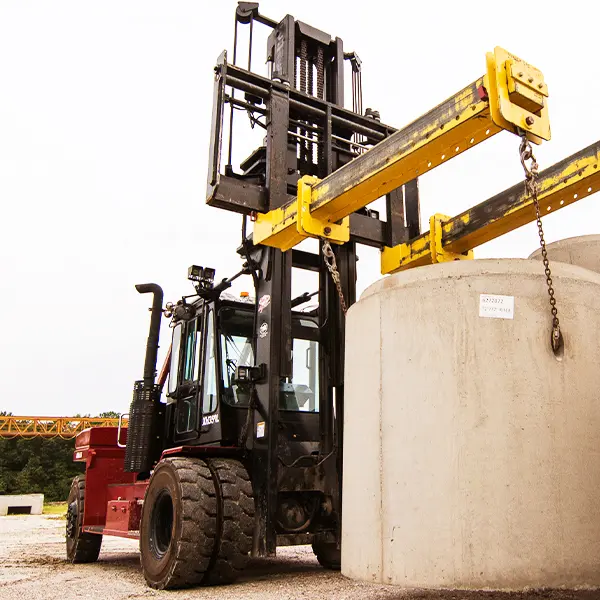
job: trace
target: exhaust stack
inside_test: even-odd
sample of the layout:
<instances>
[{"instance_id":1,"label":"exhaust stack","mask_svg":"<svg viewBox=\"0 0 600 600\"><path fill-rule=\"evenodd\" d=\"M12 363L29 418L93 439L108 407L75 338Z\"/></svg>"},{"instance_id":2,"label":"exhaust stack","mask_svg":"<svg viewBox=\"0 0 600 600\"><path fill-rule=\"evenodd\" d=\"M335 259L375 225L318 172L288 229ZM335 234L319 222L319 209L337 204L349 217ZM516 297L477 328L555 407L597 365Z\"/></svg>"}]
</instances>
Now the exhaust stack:
<instances>
[{"instance_id":1,"label":"exhaust stack","mask_svg":"<svg viewBox=\"0 0 600 600\"><path fill-rule=\"evenodd\" d=\"M150 324L145 357L143 379L135 382L130 410L124 465L125 472L143 472L150 471L159 451L157 434L162 413L160 409L160 387L155 384L157 356L158 352L163 300L163 290L158 284L149 283L134 286L139 293L153 293L153 299Z\"/></svg>"}]
</instances>

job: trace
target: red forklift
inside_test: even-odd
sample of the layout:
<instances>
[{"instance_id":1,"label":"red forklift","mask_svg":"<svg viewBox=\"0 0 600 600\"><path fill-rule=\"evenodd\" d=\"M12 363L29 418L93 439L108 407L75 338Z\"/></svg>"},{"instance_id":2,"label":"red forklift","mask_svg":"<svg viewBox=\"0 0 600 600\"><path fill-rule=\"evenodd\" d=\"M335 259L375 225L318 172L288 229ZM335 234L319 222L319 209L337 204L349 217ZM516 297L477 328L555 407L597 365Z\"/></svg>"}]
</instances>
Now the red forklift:
<instances>
[{"instance_id":1,"label":"red forklift","mask_svg":"<svg viewBox=\"0 0 600 600\"><path fill-rule=\"evenodd\" d=\"M261 15L257 3L240 2L236 10L233 61L223 51L216 64L207 195L208 205L241 213L240 273L216 283L214 269L193 265L188 273L196 292L164 307L162 289L156 284L137 285L137 292L154 295L143 379L135 381L127 428L91 428L78 435L73 459L86 463L85 475L75 478L69 495L66 534L67 558L74 563L96 561L105 535L139 539L142 567L148 586L161 589L234 582L251 557L275 555L277 546L309 544L325 568L340 569L345 311L356 300L356 243L378 247L394 245L419 235L419 199L416 179L385 196L387 219L364 207L350 216L350 242L315 252L296 249L284 251L254 243L246 230L247 222L290 201L302 176L325 177L397 131L381 122L377 110L362 110L361 63L355 52L344 52L343 41L289 16L278 22ZM264 141L235 169L231 150L244 125L265 130ZM267 46L268 77L252 72L253 28L259 26L271 28ZM167 361L157 377L156 369L161 321L168 318L172 337ZM292 278L299 270L315 273L316 289L292 297ZM236 64L238 27L250 27L247 69ZM227 290L240 276L251 277L254 300L235 298ZM352 72L352 110L344 108L344 71ZM227 153L222 146L228 133Z\"/></svg>"}]
</instances>

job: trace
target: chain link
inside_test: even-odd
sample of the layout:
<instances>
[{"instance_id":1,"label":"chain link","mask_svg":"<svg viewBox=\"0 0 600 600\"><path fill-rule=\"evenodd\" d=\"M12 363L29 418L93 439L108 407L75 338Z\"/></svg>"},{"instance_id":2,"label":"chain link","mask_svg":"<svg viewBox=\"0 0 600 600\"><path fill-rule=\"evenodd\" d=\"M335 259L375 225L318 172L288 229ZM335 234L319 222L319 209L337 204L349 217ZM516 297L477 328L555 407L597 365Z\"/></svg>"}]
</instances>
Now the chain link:
<instances>
[{"instance_id":1,"label":"chain link","mask_svg":"<svg viewBox=\"0 0 600 600\"><path fill-rule=\"evenodd\" d=\"M556 354L562 346L563 340L557 311L555 294L553 286L552 275L549 263L542 223L540 206L538 196L539 191L538 174L538 164L535 158L531 144L527 138L525 132L522 132L519 150L520 158L525 174L525 181L526 191L532 199L534 204L542 257L544 266L552 317L551 346Z\"/></svg>"},{"instance_id":2,"label":"chain link","mask_svg":"<svg viewBox=\"0 0 600 600\"><path fill-rule=\"evenodd\" d=\"M336 286L340 301L341 308L344 315L345 316L347 312L347 306L345 301L340 279L339 271L338 270L335 256L330 243L327 239L323 241L322 251L326 265L331 275L333 281Z\"/></svg>"}]
</instances>

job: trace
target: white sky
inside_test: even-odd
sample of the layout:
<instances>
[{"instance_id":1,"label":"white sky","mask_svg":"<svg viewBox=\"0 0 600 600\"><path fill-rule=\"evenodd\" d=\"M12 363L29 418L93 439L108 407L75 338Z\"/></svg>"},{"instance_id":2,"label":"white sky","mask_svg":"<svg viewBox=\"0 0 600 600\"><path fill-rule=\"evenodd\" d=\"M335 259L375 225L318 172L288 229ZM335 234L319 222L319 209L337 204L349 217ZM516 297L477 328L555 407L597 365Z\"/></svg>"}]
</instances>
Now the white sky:
<instances>
[{"instance_id":1,"label":"white sky","mask_svg":"<svg viewBox=\"0 0 600 600\"><path fill-rule=\"evenodd\" d=\"M171 301L193 290L186 279L187 267L194 263L216 267L218 279L237 272L240 216L204 206L206 171L212 105L213 65L223 48L231 51L235 2L105 0L101 2L2 0L0 6L0 197L2 203L0 245L0 340L1 409L19 414L66 415L128 409L133 381L141 377L151 298L138 295L133 284L153 281L162 285ZM535 151L542 169L599 139L600 113L595 109L600 92L596 48L598 8L596 2L554 3L485 3L350 1L341 2L264 0L260 12L278 21L287 13L344 40L346 50L356 50L363 61L364 106L379 109L383 121L400 128L483 74L486 53L499 44L542 70L549 86L553 140ZM434 211L453 215L518 182L522 177L515 137L505 132L421 178L423 227ZM593 196L544 219L548 241L597 231L600 212ZM535 225L530 225L476 250L476 257L527 257L538 245ZM360 290L378 278L378 252L366 248L360 254ZM256 66L264 60L265 49L255 47ZM168 328L163 328L162 351L168 346Z\"/></svg>"}]
</instances>

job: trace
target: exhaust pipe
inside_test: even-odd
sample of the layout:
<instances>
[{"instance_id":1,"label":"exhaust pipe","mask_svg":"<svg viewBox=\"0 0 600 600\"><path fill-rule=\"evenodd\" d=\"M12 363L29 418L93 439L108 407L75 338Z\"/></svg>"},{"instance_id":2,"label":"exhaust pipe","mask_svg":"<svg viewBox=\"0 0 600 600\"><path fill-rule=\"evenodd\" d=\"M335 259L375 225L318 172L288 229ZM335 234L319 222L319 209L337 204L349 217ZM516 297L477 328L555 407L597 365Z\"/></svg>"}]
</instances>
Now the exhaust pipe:
<instances>
[{"instance_id":1,"label":"exhaust pipe","mask_svg":"<svg viewBox=\"0 0 600 600\"><path fill-rule=\"evenodd\" d=\"M154 294L151 312L151 318L148 338L147 342L143 377L145 386L150 387L154 385L158 352L160 331L160 326L162 314L163 298L164 294L162 289L159 285L152 283L147 284L140 284L135 286L136 290L141 294L150 293Z\"/></svg>"},{"instance_id":2,"label":"exhaust pipe","mask_svg":"<svg viewBox=\"0 0 600 600\"><path fill-rule=\"evenodd\" d=\"M136 472L140 473L150 471L160 451L158 430L162 415L160 400L160 387L155 384L157 358L158 352L163 300L163 290L159 285L151 283L135 285L137 291L142 294L147 293L153 293L150 325L146 349L143 378L134 383L133 397L130 408L124 466L125 472Z\"/></svg>"}]
</instances>

